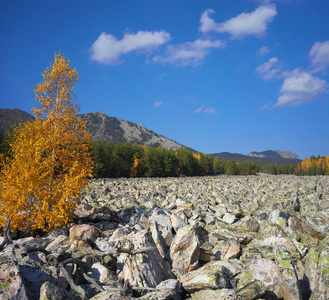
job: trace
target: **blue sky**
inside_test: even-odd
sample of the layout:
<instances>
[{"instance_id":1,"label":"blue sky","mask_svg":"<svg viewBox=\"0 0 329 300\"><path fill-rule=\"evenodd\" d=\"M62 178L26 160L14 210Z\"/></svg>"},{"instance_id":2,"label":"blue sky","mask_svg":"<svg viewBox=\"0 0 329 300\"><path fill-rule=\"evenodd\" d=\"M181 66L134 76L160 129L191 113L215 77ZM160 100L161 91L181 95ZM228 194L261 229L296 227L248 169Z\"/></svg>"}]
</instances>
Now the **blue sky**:
<instances>
[{"instance_id":1,"label":"blue sky","mask_svg":"<svg viewBox=\"0 0 329 300\"><path fill-rule=\"evenodd\" d=\"M42 79L41 74L53 61L55 52L62 51L79 73L79 81L75 87L76 100L81 107L81 113L103 111L108 115L141 124L147 128L185 145L205 153L228 152L248 153L252 151L277 150L288 150L296 153L302 158L313 155L329 155L329 74L329 0L279 0L275 1L241 0L111 0L104 1L64 0L49 1L45 0L0 0L0 107L17 108L30 112L32 106L38 106L33 90Z\"/></svg>"}]
</instances>

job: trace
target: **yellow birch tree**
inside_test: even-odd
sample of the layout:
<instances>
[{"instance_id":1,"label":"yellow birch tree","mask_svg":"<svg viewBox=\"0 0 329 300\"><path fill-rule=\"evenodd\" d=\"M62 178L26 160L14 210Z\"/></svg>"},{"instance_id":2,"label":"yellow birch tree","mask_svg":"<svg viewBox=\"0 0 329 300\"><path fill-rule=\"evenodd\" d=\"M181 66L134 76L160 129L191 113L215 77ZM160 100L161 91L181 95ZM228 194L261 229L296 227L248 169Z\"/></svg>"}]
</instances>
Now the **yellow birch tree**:
<instances>
[{"instance_id":1,"label":"yellow birch tree","mask_svg":"<svg viewBox=\"0 0 329 300\"><path fill-rule=\"evenodd\" d=\"M13 157L4 162L0 177L0 227L5 225L6 218L11 218L11 230L25 230L29 225L32 231L39 229L47 231L69 222L81 196L82 189L88 187L89 179L92 175L93 163L91 155L91 136L86 130L86 123L78 115L79 109L77 105L73 105L72 100L76 97L73 93L74 84L78 79L78 72L72 68L68 59L64 58L62 53L55 54L53 64L42 73L43 81L35 88L36 98L42 108L32 108L36 118L33 122L23 123L18 127L15 138L10 145Z\"/></svg>"}]
</instances>

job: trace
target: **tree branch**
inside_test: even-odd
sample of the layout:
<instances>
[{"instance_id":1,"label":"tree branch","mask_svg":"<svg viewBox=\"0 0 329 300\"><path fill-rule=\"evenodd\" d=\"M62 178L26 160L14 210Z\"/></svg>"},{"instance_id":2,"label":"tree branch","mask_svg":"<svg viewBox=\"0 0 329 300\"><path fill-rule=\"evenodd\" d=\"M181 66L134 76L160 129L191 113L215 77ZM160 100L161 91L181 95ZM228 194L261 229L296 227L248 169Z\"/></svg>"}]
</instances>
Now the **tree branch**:
<instances>
[{"instance_id":1,"label":"tree branch","mask_svg":"<svg viewBox=\"0 0 329 300\"><path fill-rule=\"evenodd\" d=\"M4 239L2 243L0 245L0 251L2 251L5 247L7 244L11 244L12 243L12 239L10 235L10 228L11 218L10 220L7 216L6 223L6 224L3 235Z\"/></svg>"}]
</instances>

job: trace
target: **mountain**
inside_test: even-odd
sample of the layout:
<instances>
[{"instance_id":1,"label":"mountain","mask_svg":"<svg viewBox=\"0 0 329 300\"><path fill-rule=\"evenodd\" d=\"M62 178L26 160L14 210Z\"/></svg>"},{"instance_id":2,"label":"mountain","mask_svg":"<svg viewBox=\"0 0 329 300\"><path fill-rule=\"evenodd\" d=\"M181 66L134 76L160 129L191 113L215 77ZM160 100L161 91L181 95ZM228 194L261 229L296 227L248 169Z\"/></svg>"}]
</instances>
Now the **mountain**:
<instances>
[{"instance_id":1,"label":"mountain","mask_svg":"<svg viewBox=\"0 0 329 300\"><path fill-rule=\"evenodd\" d=\"M101 140L110 141L114 143L121 142L125 142L134 143L140 145L148 145L152 147L157 147L160 145L165 148L170 149L178 149L184 146L163 136L155 133L152 131L147 129L141 125L129 121L117 119L117 118L108 116L103 112L94 112L80 115L80 116L87 121L87 129L91 134L94 140L100 139Z\"/></svg>"},{"instance_id":2,"label":"mountain","mask_svg":"<svg viewBox=\"0 0 329 300\"><path fill-rule=\"evenodd\" d=\"M79 115L87 121L87 131L91 133L93 141L98 139L115 143L120 142L125 142L134 143L140 145L148 145L152 147L156 147L161 146L168 149L179 149L184 146L165 137L145 128L142 125L108 116L103 112L95 112ZM9 130L11 126L18 125L20 121L25 122L34 120L34 117L30 114L24 111L17 109L0 108L0 131L5 133Z\"/></svg>"},{"instance_id":3,"label":"mountain","mask_svg":"<svg viewBox=\"0 0 329 300\"><path fill-rule=\"evenodd\" d=\"M272 150L266 150L268 151L256 152L252 152L246 155L251 157L268 158L282 158L295 159L299 159L300 161L300 157L296 154L290 151Z\"/></svg>"},{"instance_id":4,"label":"mountain","mask_svg":"<svg viewBox=\"0 0 329 300\"><path fill-rule=\"evenodd\" d=\"M298 164L301 160L298 155L289 151L271 150L262 152L252 152L247 155L236 153L225 152L209 154L215 157L224 160L228 160L233 159L241 162L246 161L250 161L256 163L264 164L268 163L275 164ZM262 153L258 155L257 153Z\"/></svg>"},{"instance_id":5,"label":"mountain","mask_svg":"<svg viewBox=\"0 0 329 300\"><path fill-rule=\"evenodd\" d=\"M140 145L148 145L152 147L157 147L160 145L165 148L170 149L179 149L184 146L165 137L145 128L142 125L112 117L107 116L104 112L94 112L80 115L80 116L87 121L87 130L92 134L92 139L99 140L109 141L113 143L124 142L134 143ZM228 160L232 158L239 161L252 161L256 163L286 163L297 164L301 160L298 155L289 151L273 150L269 150L261 152L252 152L246 155L235 153L224 152L209 154L220 159ZM19 109L14 109L0 108L0 130L4 133L8 131L12 125L16 125L20 122L31 121L35 118L30 114ZM190 150L195 151L193 149L187 148Z\"/></svg>"},{"instance_id":6,"label":"mountain","mask_svg":"<svg viewBox=\"0 0 329 300\"><path fill-rule=\"evenodd\" d=\"M7 132L12 126L16 126L21 122L33 121L34 117L30 114L26 112L19 109L14 109L0 108L0 130L3 134Z\"/></svg>"}]
</instances>

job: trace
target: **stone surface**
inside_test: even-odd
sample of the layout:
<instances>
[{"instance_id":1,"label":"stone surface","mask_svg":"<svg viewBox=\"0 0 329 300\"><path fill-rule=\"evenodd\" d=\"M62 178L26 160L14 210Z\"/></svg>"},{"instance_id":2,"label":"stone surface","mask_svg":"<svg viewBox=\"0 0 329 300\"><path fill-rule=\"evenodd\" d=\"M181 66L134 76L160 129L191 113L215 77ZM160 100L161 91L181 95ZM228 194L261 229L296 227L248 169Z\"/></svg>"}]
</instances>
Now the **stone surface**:
<instances>
[{"instance_id":1,"label":"stone surface","mask_svg":"<svg viewBox=\"0 0 329 300\"><path fill-rule=\"evenodd\" d=\"M12 253L1 253L0 258L0 299L17 299L28 300L28 298L24 283L22 277L20 273L18 263L17 265L16 259Z\"/></svg>"},{"instance_id":2,"label":"stone surface","mask_svg":"<svg viewBox=\"0 0 329 300\"><path fill-rule=\"evenodd\" d=\"M201 290L197 292L192 294L191 297L192 300L236 300L240 299L233 289L219 289L215 290L209 289L204 289L206 290Z\"/></svg>"},{"instance_id":3,"label":"stone surface","mask_svg":"<svg viewBox=\"0 0 329 300\"><path fill-rule=\"evenodd\" d=\"M259 175L255 176L223 176L211 177L104 179L92 180L90 189L86 190L76 211L76 222L55 230L45 237L16 239L0 253L0 298L12 294L14 299L40 300L46 290L47 297L60 298L64 290L74 294L58 265L73 256L79 263L67 263L65 269L79 288L84 290L88 299L215 299L264 299L268 300L287 299L329 299L329 217L329 176L304 177ZM88 275L92 283L83 278L83 273Z\"/></svg>"},{"instance_id":4,"label":"stone surface","mask_svg":"<svg viewBox=\"0 0 329 300\"><path fill-rule=\"evenodd\" d=\"M181 283L178 281L174 279L169 279L162 282L156 287L157 291L153 292L151 292L137 299L150 300L180 300L181 298Z\"/></svg>"},{"instance_id":5,"label":"stone surface","mask_svg":"<svg viewBox=\"0 0 329 300\"><path fill-rule=\"evenodd\" d=\"M39 300L79 300L80 298L73 293L68 291L53 284L47 281L41 286L40 291L40 296Z\"/></svg>"},{"instance_id":6,"label":"stone surface","mask_svg":"<svg viewBox=\"0 0 329 300\"><path fill-rule=\"evenodd\" d=\"M297 275L292 259L289 253L285 248L281 246L277 246L274 250L275 260L279 270L279 277L278 275L280 290L281 294L284 299L293 300L302 300L302 296L301 291L299 284Z\"/></svg>"},{"instance_id":7,"label":"stone surface","mask_svg":"<svg viewBox=\"0 0 329 300\"><path fill-rule=\"evenodd\" d=\"M272 293L279 299L283 297L282 296L279 283L279 272L280 272L277 265L271 260L264 259L260 259L255 261L249 265L249 269L251 270L251 276L255 279L260 281L264 283L265 288L267 292Z\"/></svg>"},{"instance_id":8,"label":"stone surface","mask_svg":"<svg viewBox=\"0 0 329 300\"><path fill-rule=\"evenodd\" d=\"M191 272L185 276L181 280L183 289L190 293L193 293L199 290L208 289L214 289L233 288L235 284L232 274L229 270L222 266L215 266L210 267L206 268L202 268Z\"/></svg>"},{"instance_id":9,"label":"stone surface","mask_svg":"<svg viewBox=\"0 0 329 300\"><path fill-rule=\"evenodd\" d=\"M171 277L170 269L166 269L165 263L162 257L156 247L150 232L146 230L143 230L139 232L130 234L128 238L135 249L142 249L148 247L153 247L155 250L149 250L146 252L134 255L121 254L118 260L118 265L122 266L122 270L119 271L118 275L119 279L123 279L125 281L129 281L130 286L139 287L149 287L154 288L163 281Z\"/></svg>"},{"instance_id":10,"label":"stone surface","mask_svg":"<svg viewBox=\"0 0 329 300\"><path fill-rule=\"evenodd\" d=\"M101 236L101 231L97 228L93 226L87 224L83 224L81 225L77 225L73 226L70 230L69 242L70 244L74 241L82 241L89 242L87 241L95 242L97 238Z\"/></svg>"},{"instance_id":11,"label":"stone surface","mask_svg":"<svg viewBox=\"0 0 329 300\"><path fill-rule=\"evenodd\" d=\"M329 238L327 238L317 245L317 246L310 249L305 259L305 274L308 286L310 292L312 291L316 291L322 294L329 299Z\"/></svg>"},{"instance_id":12,"label":"stone surface","mask_svg":"<svg viewBox=\"0 0 329 300\"><path fill-rule=\"evenodd\" d=\"M193 227L189 225L179 229L176 236L173 241L170 250L170 255L172 262L172 267L175 269L180 269L186 272L188 272L198 268L199 264L200 246L200 239L197 230Z\"/></svg>"}]
</instances>

